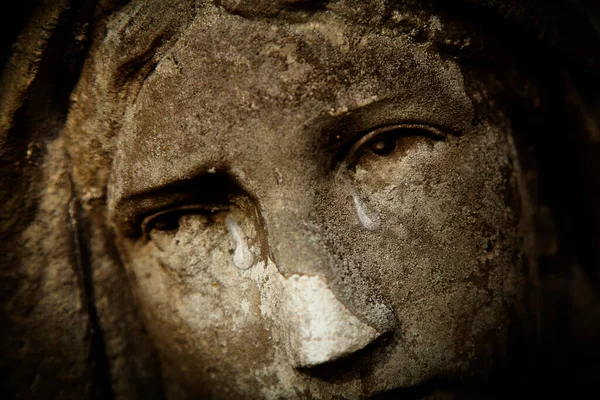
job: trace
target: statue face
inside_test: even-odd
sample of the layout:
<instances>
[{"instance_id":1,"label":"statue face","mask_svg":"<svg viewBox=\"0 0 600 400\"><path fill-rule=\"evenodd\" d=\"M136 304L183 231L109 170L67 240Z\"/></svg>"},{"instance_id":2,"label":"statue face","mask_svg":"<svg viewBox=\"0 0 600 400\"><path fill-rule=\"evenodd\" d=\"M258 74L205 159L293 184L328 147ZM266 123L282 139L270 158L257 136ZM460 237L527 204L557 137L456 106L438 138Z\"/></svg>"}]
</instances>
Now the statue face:
<instances>
[{"instance_id":1,"label":"statue face","mask_svg":"<svg viewBox=\"0 0 600 400\"><path fill-rule=\"evenodd\" d=\"M247 20L214 10L204 11L156 66L125 113L109 188L109 208L124 263L133 278L134 291L161 358L170 392L228 398L239 396L272 398L333 397L357 398L442 378L484 373L505 353L508 331L523 302L520 175L507 129L488 123L483 115L476 119L459 67L431 50L404 37L378 36L331 13L316 14L311 20L293 24Z\"/></svg>"}]
</instances>

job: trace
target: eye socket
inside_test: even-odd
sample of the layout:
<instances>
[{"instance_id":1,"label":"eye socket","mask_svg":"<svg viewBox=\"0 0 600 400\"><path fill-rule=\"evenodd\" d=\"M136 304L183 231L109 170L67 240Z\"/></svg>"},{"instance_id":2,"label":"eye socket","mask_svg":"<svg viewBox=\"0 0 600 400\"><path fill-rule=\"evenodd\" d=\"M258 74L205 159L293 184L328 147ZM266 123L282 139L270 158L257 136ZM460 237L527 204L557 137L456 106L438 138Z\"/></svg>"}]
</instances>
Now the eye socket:
<instances>
[{"instance_id":1,"label":"eye socket","mask_svg":"<svg viewBox=\"0 0 600 400\"><path fill-rule=\"evenodd\" d=\"M444 140L447 136L443 131L437 128L422 124L398 124L374 129L363 136L350 148L345 159L345 163L346 167L350 168L354 167L365 153L371 153L378 157L386 157L390 156L401 147L399 143L401 139L416 137L427 138L437 140Z\"/></svg>"},{"instance_id":2,"label":"eye socket","mask_svg":"<svg viewBox=\"0 0 600 400\"><path fill-rule=\"evenodd\" d=\"M179 229L179 220L183 215L197 214L210 217L220 212L229 210L229 206L217 206L195 205L186 205L161 211L147 217L143 220L141 226L143 235L148 239L152 230L158 230L163 232L176 231Z\"/></svg>"}]
</instances>

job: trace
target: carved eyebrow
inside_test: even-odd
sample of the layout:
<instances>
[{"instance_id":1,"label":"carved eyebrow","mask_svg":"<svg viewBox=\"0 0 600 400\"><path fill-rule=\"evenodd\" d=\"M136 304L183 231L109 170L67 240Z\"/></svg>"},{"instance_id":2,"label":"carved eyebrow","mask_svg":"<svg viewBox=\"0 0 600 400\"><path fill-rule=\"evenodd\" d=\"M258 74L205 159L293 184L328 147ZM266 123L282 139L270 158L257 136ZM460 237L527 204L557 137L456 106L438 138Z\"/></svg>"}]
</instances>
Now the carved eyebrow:
<instances>
[{"instance_id":1,"label":"carved eyebrow","mask_svg":"<svg viewBox=\"0 0 600 400\"><path fill-rule=\"evenodd\" d=\"M328 3L332 0L281 0L277 1L269 0L238 0L235 2L229 2L221 0L216 0L216 4L224 8L228 13L241 16L248 19L269 18L277 18L281 17L281 12L285 10L292 11L298 11L303 10L308 11L325 10Z\"/></svg>"},{"instance_id":2,"label":"carved eyebrow","mask_svg":"<svg viewBox=\"0 0 600 400\"><path fill-rule=\"evenodd\" d=\"M113 224L117 225L125 235L134 235L140 233L140 225L144 218L154 213L193 203L201 204L208 207L221 205L231 202L243 193L242 187L231 175L226 172L213 173L209 172L203 172L193 177L172 182L160 186L147 188L140 192L129 194L116 200L114 204L109 211Z\"/></svg>"},{"instance_id":3,"label":"carved eyebrow","mask_svg":"<svg viewBox=\"0 0 600 400\"><path fill-rule=\"evenodd\" d=\"M466 115L462 119L459 115L445 116L441 115L446 110L440 109L437 113L425 112L413 108L407 109L405 102L401 103L390 99L370 104L347 112L337 116L329 116L323 117L321 123L322 138L321 147L341 149L350 146L360 137L369 132L386 126L408 124L429 126L454 136L458 136L471 125L471 117ZM453 107L448 107L449 114L453 114Z\"/></svg>"}]
</instances>

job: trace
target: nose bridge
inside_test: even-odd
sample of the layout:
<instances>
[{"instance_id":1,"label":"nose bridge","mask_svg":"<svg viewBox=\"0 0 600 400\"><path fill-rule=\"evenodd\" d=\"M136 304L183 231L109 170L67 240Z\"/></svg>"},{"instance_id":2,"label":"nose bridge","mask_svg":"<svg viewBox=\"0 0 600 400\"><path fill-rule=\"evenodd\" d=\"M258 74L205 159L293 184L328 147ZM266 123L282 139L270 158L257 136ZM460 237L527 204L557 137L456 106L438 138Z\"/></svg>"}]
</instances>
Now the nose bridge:
<instances>
[{"instance_id":1,"label":"nose bridge","mask_svg":"<svg viewBox=\"0 0 600 400\"><path fill-rule=\"evenodd\" d=\"M276 126L271 123L271 118L252 122L251 126L255 128L244 130L243 134L252 136L252 144L242 149L231 160L231 172L242 181L257 203L261 218L262 229L265 234L265 244L280 273L287 277L294 274L305 275L327 275L331 270L329 256L319 234L320 227L314 216L316 194L320 186L326 183L327 178L318 156L315 139L316 132L308 127L305 115L301 113L281 114L281 110L275 110L278 116Z\"/></svg>"},{"instance_id":2,"label":"nose bridge","mask_svg":"<svg viewBox=\"0 0 600 400\"><path fill-rule=\"evenodd\" d=\"M316 187L308 187L298 184L280 186L275 190L271 191L262 201L263 219L267 229L268 243L271 254L281 274L287 277L295 274L300 275L315 275L328 276L332 268L332 257L328 252L321 236L321 225L315 219L314 207Z\"/></svg>"},{"instance_id":3,"label":"nose bridge","mask_svg":"<svg viewBox=\"0 0 600 400\"><path fill-rule=\"evenodd\" d=\"M275 310L271 316L274 320L276 329L283 334L287 354L293 367L310 368L347 356L369 345L387 330L387 326L379 326L367 321L343 300L331 285L336 271L335 261L322 236L326 222L318 217L323 213L316 211L317 202L325 196L322 185L328 185L326 176L320 176L318 167L302 164L301 157L290 157L283 163L267 163L255 164L252 174L246 174L247 178L258 177L248 187L259 206L265 241L273 263L268 262L271 279L265 282L274 286L265 292L272 294L263 298L265 309ZM384 309L383 305L377 304L377 310ZM388 317L386 308L381 314Z\"/></svg>"}]
</instances>

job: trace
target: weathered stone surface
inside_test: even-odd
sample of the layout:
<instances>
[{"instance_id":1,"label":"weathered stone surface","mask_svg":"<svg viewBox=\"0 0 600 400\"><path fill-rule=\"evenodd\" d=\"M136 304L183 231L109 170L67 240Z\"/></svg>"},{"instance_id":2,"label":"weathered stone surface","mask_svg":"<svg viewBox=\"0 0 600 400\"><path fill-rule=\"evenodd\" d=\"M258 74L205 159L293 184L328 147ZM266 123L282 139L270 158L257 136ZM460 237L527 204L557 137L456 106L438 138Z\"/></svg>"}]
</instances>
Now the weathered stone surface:
<instances>
[{"instance_id":1,"label":"weathered stone surface","mask_svg":"<svg viewBox=\"0 0 600 400\"><path fill-rule=\"evenodd\" d=\"M586 367L599 327L581 322L599 313L598 292L590 281L597 272L597 215L598 184L581 170L598 164L598 100L582 82L597 88L600 53L581 49L598 49L598 39L580 19L579 10L540 2L459 1L454 2L198 0L40 2L3 73L0 101L0 146L2 166L2 378L11 398L358 398L410 396L416 398L502 397L513 391L539 391L538 376L556 376L569 385L574 381L563 361L579 366L583 377L598 369ZM564 189L581 201L561 200Z\"/></svg>"}]
</instances>

